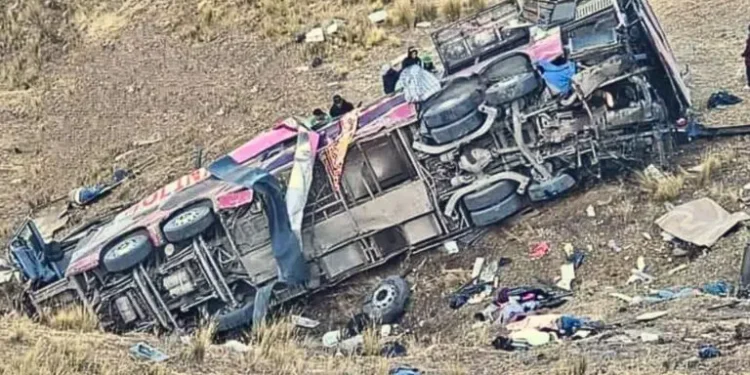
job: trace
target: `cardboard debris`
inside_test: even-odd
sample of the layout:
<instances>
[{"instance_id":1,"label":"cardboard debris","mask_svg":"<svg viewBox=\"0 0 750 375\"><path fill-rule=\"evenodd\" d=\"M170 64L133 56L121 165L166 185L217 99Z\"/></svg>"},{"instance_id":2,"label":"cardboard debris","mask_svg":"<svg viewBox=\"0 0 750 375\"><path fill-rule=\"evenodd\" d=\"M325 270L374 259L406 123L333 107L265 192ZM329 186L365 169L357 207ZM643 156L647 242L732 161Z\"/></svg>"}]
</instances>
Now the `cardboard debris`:
<instances>
[{"instance_id":1,"label":"cardboard debris","mask_svg":"<svg viewBox=\"0 0 750 375\"><path fill-rule=\"evenodd\" d=\"M479 276L482 270L484 265L485 259L481 257L479 257L475 259L475 261L471 275L471 279L477 279Z\"/></svg>"},{"instance_id":2,"label":"cardboard debris","mask_svg":"<svg viewBox=\"0 0 750 375\"><path fill-rule=\"evenodd\" d=\"M656 220L656 224L667 233L682 240L699 246L710 247L720 238L740 222L750 220L750 215L744 212L730 213L709 198L701 198L676 207Z\"/></svg>"},{"instance_id":3,"label":"cardboard debris","mask_svg":"<svg viewBox=\"0 0 750 375\"><path fill-rule=\"evenodd\" d=\"M570 291L572 283L575 278L575 265L572 263L566 263L560 267L561 279L557 282L556 286L560 288L565 290Z\"/></svg>"},{"instance_id":4,"label":"cardboard debris","mask_svg":"<svg viewBox=\"0 0 750 375\"><path fill-rule=\"evenodd\" d=\"M368 15L368 19L374 24L376 24L384 22L387 18L387 12L384 10L379 10Z\"/></svg>"},{"instance_id":5,"label":"cardboard debris","mask_svg":"<svg viewBox=\"0 0 750 375\"><path fill-rule=\"evenodd\" d=\"M459 253L460 249L456 241L449 241L445 243L444 242L443 246L447 254L451 255Z\"/></svg>"},{"instance_id":6,"label":"cardboard debris","mask_svg":"<svg viewBox=\"0 0 750 375\"><path fill-rule=\"evenodd\" d=\"M596 213L594 208L593 205L589 205L586 209L586 212L587 216L592 218L596 217Z\"/></svg>"},{"instance_id":7,"label":"cardboard debris","mask_svg":"<svg viewBox=\"0 0 750 375\"><path fill-rule=\"evenodd\" d=\"M512 332L509 336L510 339L521 342L525 343L533 347L537 346L541 346L547 344L551 341L550 333L541 331L534 329L526 329L524 330Z\"/></svg>"},{"instance_id":8,"label":"cardboard debris","mask_svg":"<svg viewBox=\"0 0 750 375\"><path fill-rule=\"evenodd\" d=\"M325 40L324 30L321 28L316 28L306 33L305 38L305 42L308 43L317 43L324 42Z\"/></svg>"}]
</instances>

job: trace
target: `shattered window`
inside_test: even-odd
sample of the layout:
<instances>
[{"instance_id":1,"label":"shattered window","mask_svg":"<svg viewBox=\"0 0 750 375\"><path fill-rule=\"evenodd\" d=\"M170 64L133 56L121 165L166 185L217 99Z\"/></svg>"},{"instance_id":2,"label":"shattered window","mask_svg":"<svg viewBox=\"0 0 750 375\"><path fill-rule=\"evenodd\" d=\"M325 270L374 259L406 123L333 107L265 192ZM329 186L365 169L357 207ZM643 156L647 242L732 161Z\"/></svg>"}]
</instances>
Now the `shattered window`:
<instances>
[{"instance_id":1,"label":"shattered window","mask_svg":"<svg viewBox=\"0 0 750 375\"><path fill-rule=\"evenodd\" d=\"M493 29L485 29L471 36L469 43L472 49L482 49L488 46L495 44L499 42L497 35Z\"/></svg>"},{"instance_id":2,"label":"shattered window","mask_svg":"<svg viewBox=\"0 0 750 375\"><path fill-rule=\"evenodd\" d=\"M446 60L453 62L463 60L471 56L462 39L457 41L450 43L445 44L443 47L443 52Z\"/></svg>"}]
</instances>

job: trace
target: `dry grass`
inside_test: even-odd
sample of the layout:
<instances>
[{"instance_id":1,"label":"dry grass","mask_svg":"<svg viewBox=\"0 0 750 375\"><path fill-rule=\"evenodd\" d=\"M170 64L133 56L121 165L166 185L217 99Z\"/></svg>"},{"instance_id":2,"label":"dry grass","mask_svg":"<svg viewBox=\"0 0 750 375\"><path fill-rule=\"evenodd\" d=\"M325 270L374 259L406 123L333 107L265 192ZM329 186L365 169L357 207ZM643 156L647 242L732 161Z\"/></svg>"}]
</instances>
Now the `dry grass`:
<instances>
[{"instance_id":1,"label":"dry grass","mask_svg":"<svg viewBox=\"0 0 750 375\"><path fill-rule=\"evenodd\" d=\"M666 174L662 179L657 179L651 176L647 176L639 171L636 175L638 183L642 191L649 193L654 200L661 201L668 201L677 198L680 194L685 183L685 178L683 173L673 174Z\"/></svg>"},{"instance_id":2,"label":"dry grass","mask_svg":"<svg viewBox=\"0 0 750 375\"><path fill-rule=\"evenodd\" d=\"M366 356L376 356L380 354L381 349L379 331L378 327L372 326L374 327L369 327L362 332L363 339L362 354Z\"/></svg>"},{"instance_id":3,"label":"dry grass","mask_svg":"<svg viewBox=\"0 0 750 375\"><path fill-rule=\"evenodd\" d=\"M699 166L700 171L698 173L697 178L697 182L699 186L704 186L710 182L712 175L722 167L723 161L719 154L711 152L707 152L703 155L701 163Z\"/></svg>"},{"instance_id":4,"label":"dry grass","mask_svg":"<svg viewBox=\"0 0 750 375\"><path fill-rule=\"evenodd\" d=\"M211 322L200 327L193 335L188 346L187 346L186 351L182 353L183 358L196 363L203 363L214 338L216 330L216 322Z\"/></svg>"},{"instance_id":5,"label":"dry grass","mask_svg":"<svg viewBox=\"0 0 750 375\"><path fill-rule=\"evenodd\" d=\"M408 28L413 27L416 21L417 17L415 10L416 6L412 6L411 0L396 0L393 5L389 13L389 21L392 25L408 27Z\"/></svg>"},{"instance_id":6,"label":"dry grass","mask_svg":"<svg viewBox=\"0 0 750 375\"><path fill-rule=\"evenodd\" d=\"M73 305L68 307L62 308L57 310L51 315L46 318L48 325L55 329L81 332L82 333L96 331L99 327L99 323L97 317L86 308L83 306L77 305Z\"/></svg>"},{"instance_id":7,"label":"dry grass","mask_svg":"<svg viewBox=\"0 0 750 375\"><path fill-rule=\"evenodd\" d=\"M86 35L87 39L94 41L108 40L117 37L120 31L133 21L134 17L148 8L151 4L151 0L127 0L123 2L121 6L114 9L106 2L98 2L91 4L84 0L81 0L76 3L74 14L74 22L77 28Z\"/></svg>"},{"instance_id":8,"label":"dry grass","mask_svg":"<svg viewBox=\"0 0 750 375\"><path fill-rule=\"evenodd\" d=\"M382 28L376 27L368 30L364 40L364 44L365 48L371 48L379 45L388 40L386 33Z\"/></svg>"},{"instance_id":9,"label":"dry grass","mask_svg":"<svg viewBox=\"0 0 750 375\"><path fill-rule=\"evenodd\" d=\"M488 2L486 1L488 0L468 0L467 4L468 8L471 12L477 12L487 7Z\"/></svg>"},{"instance_id":10,"label":"dry grass","mask_svg":"<svg viewBox=\"0 0 750 375\"><path fill-rule=\"evenodd\" d=\"M437 18L439 14L437 6L433 0L414 0L414 6L415 12L416 22L431 21Z\"/></svg>"},{"instance_id":11,"label":"dry grass","mask_svg":"<svg viewBox=\"0 0 750 375\"><path fill-rule=\"evenodd\" d=\"M47 374L62 375L85 374L102 374L102 365L96 361L96 351L88 348L80 340L69 340L63 341L39 339L33 347L26 351L23 355L4 359L0 365L0 375L30 375Z\"/></svg>"},{"instance_id":12,"label":"dry grass","mask_svg":"<svg viewBox=\"0 0 750 375\"><path fill-rule=\"evenodd\" d=\"M442 0L442 3L440 5L440 11L445 18L451 21L457 20L461 17L462 13L462 4L461 0Z\"/></svg>"}]
</instances>

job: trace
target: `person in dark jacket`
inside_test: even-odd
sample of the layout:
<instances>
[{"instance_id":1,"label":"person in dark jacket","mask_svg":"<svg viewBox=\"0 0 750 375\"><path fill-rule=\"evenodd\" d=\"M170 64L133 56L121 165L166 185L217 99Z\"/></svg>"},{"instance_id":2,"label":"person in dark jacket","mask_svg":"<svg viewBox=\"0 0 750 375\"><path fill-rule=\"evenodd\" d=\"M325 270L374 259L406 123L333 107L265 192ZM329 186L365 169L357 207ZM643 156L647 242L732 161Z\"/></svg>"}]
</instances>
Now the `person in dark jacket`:
<instances>
[{"instance_id":1,"label":"person in dark jacket","mask_svg":"<svg viewBox=\"0 0 750 375\"><path fill-rule=\"evenodd\" d=\"M746 84L745 89L750 90L750 24L748 27L748 37L746 41L746 46L744 51L742 55L742 57L744 57L746 72L747 86Z\"/></svg>"},{"instance_id":2,"label":"person in dark jacket","mask_svg":"<svg viewBox=\"0 0 750 375\"><path fill-rule=\"evenodd\" d=\"M333 104L330 109L329 114L334 119L339 117L353 110L354 106L349 102L345 100L338 94L333 96Z\"/></svg>"},{"instance_id":3,"label":"person in dark jacket","mask_svg":"<svg viewBox=\"0 0 750 375\"><path fill-rule=\"evenodd\" d=\"M418 50L413 46L408 48L407 53L407 57L402 61L401 66L401 70L413 65L418 65L423 67L422 61L419 56Z\"/></svg>"},{"instance_id":4,"label":"person in dark jacket","mask_svg":"<svg viewBox=\"0 0 750 375\"><path fill-rule=\"evenodd\" d=\"M383 84L383 89L385 94L388 95L395 92L395 88L400 76L400 72L396 70L389 64L384 64L381 69L381 72Z\"/></svg>"}]
</instances>

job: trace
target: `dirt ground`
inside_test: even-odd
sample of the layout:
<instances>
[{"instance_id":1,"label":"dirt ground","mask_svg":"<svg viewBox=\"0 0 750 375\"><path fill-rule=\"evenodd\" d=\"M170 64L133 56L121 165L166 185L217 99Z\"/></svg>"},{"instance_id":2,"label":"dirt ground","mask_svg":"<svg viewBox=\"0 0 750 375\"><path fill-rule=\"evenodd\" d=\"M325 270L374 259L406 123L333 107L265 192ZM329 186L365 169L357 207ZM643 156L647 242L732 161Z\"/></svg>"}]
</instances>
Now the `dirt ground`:
<instances>
[{"instance_id":1,"label":"dirt ground","mask_svg":"<svg viewBox=\"0 0 750 375\"><path fill-rule=\"evenodd\" d=\"M748 307L706 310L717 301L708 296L636 309L608 295L613 292L639 296L654 287L697 286L715 280L737 281L741 254L750 235L743 227L726 236L711 249L692 258L674 258L652 221L667 211L664 205L641 192L632 172L589 185L559 201L543 205L511 224L491 228L483 239L455 256L433 251L347 281L333 291L301 302L297 309L323 323L302 348L314 347L301 354L295 345L288 360L305 371L269 369L245 355L211 349L204 364L173 360L164 367L164 373L242 374L249 373L384 373L384 369L399 363L412 364L427 373L464 374L504 373L529 374L550 371L554 374L653 374L657 373L740 374L746 367L748 343L734 338L736 324L750 323ZM359 57L344 47L328 51L323 66L309 69L311 51L303 45L262 38L253 25L266 25L256 19L226 21L227 31L208 37L184 37L184 23L154 17L172 8L158 1L147 2L157 11L135 11L130 1L115 9L132 17L126 20L91 16L86 32L49 50L34 85L0 92L0 239L35 206L66 194L70 189L107 178L113 166L132 166L149 159L157 161L100 203L74 214L76 221L124 201L135 200L190 169L192 150L202 146L208 159L225 152L271 124L275 119L292 114L308 114L312 108L327 106L333 93L339 92L354 102L372 100L380 91L379 64L401 54L406 45L428 43L426 30L388 29L389 34L403 41L359 50ZM558 312L624 323L620 330L657 331L663 339L658 344L595 338L512 354L496 351L489 344L496 332L473 328L472 315L481 307L468 306L456 311L447 308L447 296L466 279L476 256L513 259L500 278L503 285L518 286L557 276L564 242L586 250L586 260L576 275L575 298ZM747 124L750 117L750 92L745 91L741 54L749 20L736 16L750 14L750 3L725 0L699 1L652 0L679 61L689 68L694 105L705 123L716 126ZM406 340L410 356L393 360L373 358L339 358L321 354L314 346L323 331L341 326L355 312L362 295L383 276L415 267L409 279L413 286L413 301L401 325L414 331ZM674 205L707 195L731 212L745 209L738 200L742 186L750 182L750 139L736 138L692 143L675 156L673 169L695 167L707 153L729 157L704 186L689 177ZM35 350L38 336L64 342L72 337L100 348L97 356L102 366L127 363L127 346L144 339L170 351L180 346L154 337L120 337L96 333L78 335L30 324L24 330L31 339L17 340L17 318L0 318L0 346L20 357ZM723 88L742 97L746 102L726 109L707 111L704 105L710 93ZM657 279L649 286L624 285L640 255ZM723 357L703 361L689 361L706 342L721 348ZM668 316L648 324L631 324L632 316L655 310L669 310ZM546 240L553 250L541 260L529 260L529 246ZM133 141L162 139L152 145L135 147ZM309 12L326 8L324 2L310 2ZM683 263L688 268L670 276L667 271ZM57 24L57 29L63 37L75 32ZM608 247L610 239L623 249L618 253ZM587 206L594 206L596 218L586 216ZM579 362L586 362L585 371L571 369ZM0 374L14 373L0 365ZM205 36L206 27L195 33Z\"/></svg>"}]
</instances>

